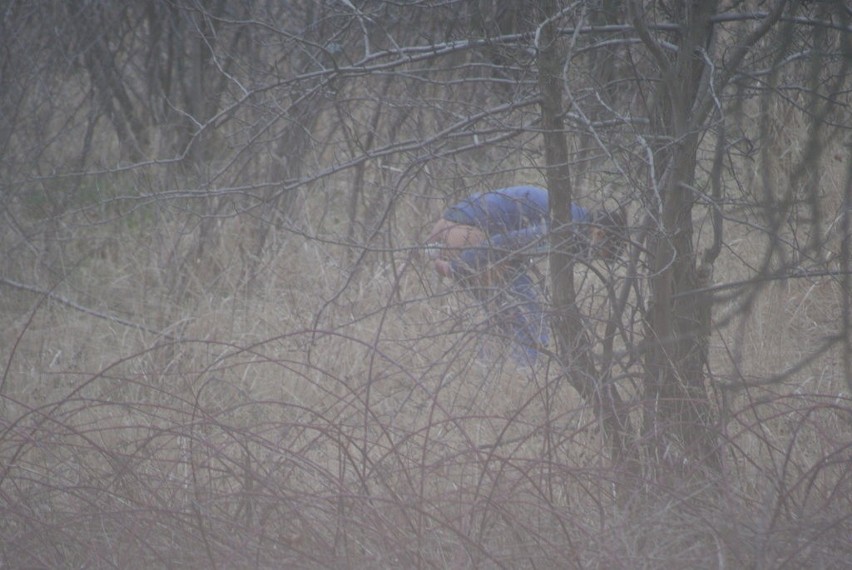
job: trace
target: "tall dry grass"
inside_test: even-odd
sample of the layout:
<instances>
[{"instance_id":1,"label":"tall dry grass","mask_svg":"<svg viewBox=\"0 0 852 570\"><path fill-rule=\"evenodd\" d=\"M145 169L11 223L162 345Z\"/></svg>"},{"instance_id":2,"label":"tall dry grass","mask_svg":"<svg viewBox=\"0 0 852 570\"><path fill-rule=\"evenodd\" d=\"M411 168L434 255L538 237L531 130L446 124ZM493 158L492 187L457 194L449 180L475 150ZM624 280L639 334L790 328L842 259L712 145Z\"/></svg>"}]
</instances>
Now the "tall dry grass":
<instances>
[{"instance_id":1,"label":"tall dry grass","mask_svg":"<svg viewBox=\"0 0 852 570\"><path fill-rule=\"evenodd\" d=\"M400 194L387 223L348 231L345 207L332 190L304 197L299 221L271 230L261 254L251 245L260 213L235 207L220 217L169 191L179 183L143 172L109 178L62 209L23 189L5 211L18 225L0 225L3 273L0 277L0 562L7 568L672 568L848 568L852 555L852 407L836 338L845 294L836 275L778 281L723 296L715 311L708 377L717 412L724 469L711 475L672 456L657 458L674 476L625 472L609 458L593 413L548 358L531 367L513 362L487 314L409 253L442 204L421 187ZM768 238L750 213L734 206L714 281L734 282L752 278L773 238L795 250L797 226ZM579 299L592 335L602 336L609 313L606 280L623 283L625 268L596 265L577 271ZM641 416L636 370L641 312L626 312L631 329L613 341L612 375ZM837 220L842 174L825 175L827 219ZM761 181L753 171L741 201L751 203ZM535 172L504 164L506 176ZM203 222L216 240L202 241Z\"/></svg>"},{"instance_id":2,"label":"tall dry grass","mask_svg":"<svg viewBox=\"0 0 852 570\"><path fill-rule=\"evenodd\" d=\"M351 266L346 247L322 229L277 235L250 275L238 217L221 220L221 239L213 253L195 260L179 219L141 211L97 224L76 216L64 218L49 267L64 266L62 279L52 279L36 261L19 258L7 264L43 292L4 286L2 297L3 343L0 558L8 568L342 568L846 568L852 557L850 446L852 403L839 377L835 351L829 349L783 383L760 382L818 349L818 336L831 333L839 294L834 284L811 283L768 288L742 322L714 334L720 427L726 450L723 474L695 481L633 480L629 487L604 450L594 416L552 364L514 365L483 314L401 249L389 253L379 246ZM602 286L590 274L580 286L590 311L598 304ZM726 389L744 378L749 387Z\"/></svg>"}]
</instances>

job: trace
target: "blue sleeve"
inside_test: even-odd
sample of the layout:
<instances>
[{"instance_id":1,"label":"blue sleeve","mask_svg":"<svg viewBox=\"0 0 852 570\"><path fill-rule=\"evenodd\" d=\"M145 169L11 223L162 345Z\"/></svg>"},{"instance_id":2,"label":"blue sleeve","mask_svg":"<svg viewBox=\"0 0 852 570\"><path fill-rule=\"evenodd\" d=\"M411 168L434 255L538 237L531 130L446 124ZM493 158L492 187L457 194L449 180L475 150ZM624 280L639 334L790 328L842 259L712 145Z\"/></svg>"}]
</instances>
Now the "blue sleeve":
<instances>
[{"instance_id":1,"label":"blue sleeve","mask_svg":"<svg viewBox=\"0 0 852 570\"><path fill-rule=\"evenodd\" d=\"M580 206L576 204L571 204L572 214L572 222L584 223L589 221L589 212L587 209Z\"/></svg>"},{"instance_id":2,"label":"blue sleeve","mask_svg":"<svg viewBox=\"0 0 852 570\"><path fill-rule=\"evenodd\" d=\"M519 230L524 227L543 223L547 219L548 195L545 189L533 186L515 186L472 195L447 209L443 216L446 220L478 227L488 234L500 234Z\"/></svg>"},{"instance_id":3,"label":"blue sleeve","mask_svg":"<svg viewBox=\"0 0 852 570\"><path fill-rule=\"evenodd\" d=\"M481 245L463 250L458 259L452 262L453 271L457 271L467 269L480 270L491 264L501 261L533 245L542 239L547 232L544 223L519 230L496 235L489 238Z\"/></svg>"}]
</instances>

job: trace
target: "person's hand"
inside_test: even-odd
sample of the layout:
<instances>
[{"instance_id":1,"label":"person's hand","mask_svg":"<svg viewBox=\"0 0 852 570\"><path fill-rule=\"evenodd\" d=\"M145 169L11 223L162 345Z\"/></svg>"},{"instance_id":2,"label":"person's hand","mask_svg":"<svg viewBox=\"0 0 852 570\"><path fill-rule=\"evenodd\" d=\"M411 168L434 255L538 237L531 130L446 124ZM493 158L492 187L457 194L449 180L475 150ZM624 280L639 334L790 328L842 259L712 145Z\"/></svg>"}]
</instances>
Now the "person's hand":
<instances>
[{"instance_id":1,"label":"person's hand","mask_svg":"<svg viewBox=\"0 0 852 570\"><path fill-rule=\"evenodd\" d=\"M434 265L436 272L440 275L444 277L452 277L453 271L452 264L447 260L442 258L434 259Z\"/></svg>"}]
</instances>

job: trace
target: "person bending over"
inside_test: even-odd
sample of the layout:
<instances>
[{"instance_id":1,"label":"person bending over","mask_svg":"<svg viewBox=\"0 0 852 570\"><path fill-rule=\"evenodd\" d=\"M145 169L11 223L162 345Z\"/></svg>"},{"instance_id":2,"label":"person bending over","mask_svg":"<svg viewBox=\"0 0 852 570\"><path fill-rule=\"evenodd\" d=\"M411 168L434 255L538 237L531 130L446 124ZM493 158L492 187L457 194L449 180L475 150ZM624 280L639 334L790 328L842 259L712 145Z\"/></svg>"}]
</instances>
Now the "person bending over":
<instances>
[{"instance_id":1,"label":"person bending over","mask_svg":"<svg viewBox=\"0 0 852 570\"><path fill-rule=\"evenodd\" d=\"M538 287L528 273L531 256L547 250L548 191L537 186L513 186L472 195L446 209L433 227L427 240L427 248L437 273L457 280L493 315L492 319L499 333L512 341L514 358L524 362L534 362L549 340L548 328L541 305ZM624 212L612 214L603 210L593 212L572 203L572 224L575 228L574 240L579 256L613 258L619 255L624 242L615 229L624 227Z\"/></svg>"}]
</instances>

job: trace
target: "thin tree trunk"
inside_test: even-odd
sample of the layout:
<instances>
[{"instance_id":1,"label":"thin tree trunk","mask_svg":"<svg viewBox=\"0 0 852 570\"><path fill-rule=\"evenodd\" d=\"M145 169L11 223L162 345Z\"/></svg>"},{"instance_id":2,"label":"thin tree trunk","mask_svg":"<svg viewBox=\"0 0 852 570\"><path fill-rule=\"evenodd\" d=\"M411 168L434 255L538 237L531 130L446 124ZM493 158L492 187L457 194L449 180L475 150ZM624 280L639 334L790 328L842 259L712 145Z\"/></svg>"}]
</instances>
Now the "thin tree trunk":
<instances>
[{"instance_id":1,"label":"thin tree trunk","mask_svg":"<svg viewBox=\"0 0 852 570\"><path fill-rule=\"evenodd\" d=\"M703 268L699 273L693 243L692 211L694 198L690 189L694 186L699 143L699 129L693 111L704 89L707 71L701 54L710 47L713 32L710 18L715 11L715 2L691 2L680 5L684 33L676 56L671 62L644 26L640 7L634 2L631 6L633 18L642 39L657 58L662 80L654 95L655 106L651 110L653 139L667 141L654 148L654 172L660 173L659 179L653 180L649 200L653 210L661 212L656 231L649 232L647 245L651 296L646 323L646 337L650 344L645 356L643 439L647 443L652 467L666 463L679 469L698 463L718 468L720 462L708 392L704 385L711 302L708 292L699 292L709 281L709 269Z\"/></svg>"},{"instance_id":2,"label":"thin tree trunk","mask_svg":"<svg viewBox=\"0 0 852 570\"><path fill-rule=\"evenodd\" d=\"M545 174L549 191L551 253L549 258L553 296L553 313L552 326L556 344L556 352L568 380L586 402L592 406L599 421L616 463L622 463L629 455L628 437L631 431L619 393L613 384L601 386L594 362L590 338L585 330L577 303L574 282L574 258L570 225L572 196L571 173L563 122L563 89L561 77L562 61L553 20L541 26L538 66L545 159ZM556 12L556 4L551 0L541 0L540 5L543 21Z\"/></svg>"}]
</instances>

